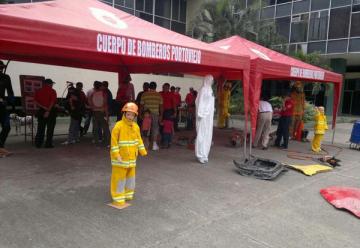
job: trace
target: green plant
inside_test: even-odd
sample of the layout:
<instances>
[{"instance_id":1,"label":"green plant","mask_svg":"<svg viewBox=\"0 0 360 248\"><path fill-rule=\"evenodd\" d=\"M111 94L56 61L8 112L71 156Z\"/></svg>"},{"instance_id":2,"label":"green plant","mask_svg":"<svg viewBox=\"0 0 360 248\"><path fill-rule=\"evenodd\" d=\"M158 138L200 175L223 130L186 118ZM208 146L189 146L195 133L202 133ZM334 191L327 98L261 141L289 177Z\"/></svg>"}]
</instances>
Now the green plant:
<instances>
[{"instance_id":1,"label":"green plant","mask_svg":"<svg viewBox=\"0 0 360 248\"><path fill-rule=\"evenodd\" d=\"M315 113L314 105L308 102L305 102L305 108L303 120L305 124L306 123L312 121L313 121Z\"/></svg>"},{"instance_id":2,"label":"green plant","mask_svg":"<svg viewBox=\"0 0 360 248\"><path fill-rule=\"evenodd\" d=\"M264 21L259 21L259 14L262 7L258 4L254 4L245 8L242 1L236 0L219 0L217 1L207 1L202 5L198 14L190 23L191 31L187 34L194 38L207 42L212 42L229 37L233 35L238 35L249 40L256 42L267 47L280 44L285 42L283 38L276 32L276 26L274 22Z\"/></svg>"},{"instance_id":3,"label":"green plant","mask_svg":"<svg viewBox=\"0 0 360 248\"><path fill-rule=\"evenodd\" d=\"M304 122L305 123L313 121L315 113L314 105L307 101L305 101L305 107L303 120ZM272 98L269 101L272 106L274 109L276 108L280 109L282 107L283 103L283 99L280 97L277 96Z\"/></svg>"},{"instance_id":4,"label":"green plant","mask_svg":"<svg viewBox=\"0 0 360 248\"><path fill-rule=\"evenodd\" d=\"M230 114L243 114L244 112L244 103L243 90L240 83L235 85L237 86L234 88L233 88L230 100L229 111Z\"/></svg>"},{"instance_id":5,"label":"green plant","mask_svg":"<svg viewBox=\"0 0 360 248\"><path fill-rule=\"evenodd\" d=\"M272 97L269 101L272 106L274 109L277 108L281 108L283 104L283 98L278 96L274 96L276 97Z\"/></svg>"}]
</instances>

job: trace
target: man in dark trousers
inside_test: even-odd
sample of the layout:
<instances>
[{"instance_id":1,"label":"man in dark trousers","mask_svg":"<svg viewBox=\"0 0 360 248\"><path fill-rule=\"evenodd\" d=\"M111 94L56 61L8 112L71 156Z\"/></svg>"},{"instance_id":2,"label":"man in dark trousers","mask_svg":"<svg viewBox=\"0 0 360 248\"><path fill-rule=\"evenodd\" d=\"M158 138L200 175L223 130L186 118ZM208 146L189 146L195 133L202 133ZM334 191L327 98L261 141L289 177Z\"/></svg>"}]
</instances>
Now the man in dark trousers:
<instances>
[{"instance_id":1,"label":"man in dark trousers","mask_svg":"<svg viewBox=\"0 0 360 248\"><path fill-rule=\"evenodd\" d=\"M39 108L37 113L38 123L37 133L35 139L35 144L37 148L41 148L43 144L46 130L46 135L45 148L53 148L53 137L55 125L56 125L57 109L56 103L57 99L57 93L52 87L55 82L50 79L44 79L42 88L35 93L35 97L34 99L37 104Z\"/></svg>"},{"instance_id":2,"label":"man in dark trousers","mask_svg":"<svg viewBox=\"0 0 360 248\"><path fill-rule=\"evenodd\" d=\"M9 155L11 153L5 149L4 150L5 143L11 128L10 127L10 121L9 114L6 109L7 102L11 103L12 104L14 100L14 95L13 91L10 77L6 74L5 75L4 71L6 67L2 61L0 61L0 123L1 127L0 138L0 157ZM5 92L7 92L7 100L5 97Z\"/></svg>"},{"instance_id":3,"label":"man in dark trousers","mask_svg":"<svg viewBox=\"0 0 360 248\"><path fill-rule=\"evenodd\" d=\"M275 141L275 146L279 147L283 149L287 149L288 148L289 134L289 130L294 107L294 103L290 96L290 92L286 92L284 95L284 101L281 112L281 117L279 121L278 128L276 133L277 137ZM280 145L282 138L284 143Z\"/></svg>"}]
</instances>

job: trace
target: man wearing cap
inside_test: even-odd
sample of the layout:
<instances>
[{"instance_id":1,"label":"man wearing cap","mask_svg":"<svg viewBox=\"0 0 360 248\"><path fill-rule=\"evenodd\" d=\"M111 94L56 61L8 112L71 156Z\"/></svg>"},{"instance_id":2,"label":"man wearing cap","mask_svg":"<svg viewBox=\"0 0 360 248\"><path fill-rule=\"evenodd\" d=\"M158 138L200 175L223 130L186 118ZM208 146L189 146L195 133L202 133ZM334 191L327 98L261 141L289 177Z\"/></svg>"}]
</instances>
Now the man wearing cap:
<instances>
[{"instance_id":1,"label":"man wearing cap","mask_svg":"<svg viewBox=\"0 0 360 248\"><path fill-rule=\"evenodd\" d=\"M55 83L50 79L46 79L43 81L43 85L40 90L36 91L34 99L39 108L37 113L38 123L37 133L35 139L35 145L37 148L41 148L43 144L45 135L45 129L46 131L46 135L45 148L53 148L53 137L55 125L56 125L57 109L56 103L57 99L57 95L56 91L52 88Z\"/></svg>"},{"instance_id":2,"label":"man wearing cap","mask_svg":"<svg viewBox=\"0 0 360 248\"><path fill-rule=\"evenodd\" d=\"M14 93L13 91L10 77L6 74L4 73L5 67L4 63L0 60L0 122L1 126L0 139L0 157L5 156L11 154L5 149L4 148L6 140L11 128L10 127L10 121L9 114L6 109L6 105L7 101L11 103L13 102L14 98ZM7 100L6 102L5 96L5 92L7 92Z\"/></svg>"}]
</instances>

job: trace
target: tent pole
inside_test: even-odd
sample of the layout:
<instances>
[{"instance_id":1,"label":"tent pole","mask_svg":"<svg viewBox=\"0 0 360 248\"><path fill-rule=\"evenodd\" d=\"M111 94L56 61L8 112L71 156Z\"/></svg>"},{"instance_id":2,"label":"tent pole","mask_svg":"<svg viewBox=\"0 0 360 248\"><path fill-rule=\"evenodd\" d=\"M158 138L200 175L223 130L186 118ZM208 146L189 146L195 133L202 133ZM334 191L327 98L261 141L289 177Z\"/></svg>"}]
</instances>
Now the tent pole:
<instances>
[{"instance_id":1,"label":"tent pole","mask_svg":"<svg viewBox=\"0 0 360 248\"><path fill-rule=\"evenodd\" d=\"M252 123L250 123L250 134L249 149L249 160L251 158L252 154Z\"/></svg>"},{"instance_id":2,"label":"tent pole","mask_svg":"<svg viewBox=\"0 0 360 248\"><path fill-rule=\"evenodd\" d=\"M243 153L246 160L247 157L247 130L246 121L244 121L244 142L243 147L244 145Z\"/></svg>"},{"instance_id":3,"label":"tent pole","mask_svg":"<svg viewBox=\"0 0 360 248\"><path fill-rule=\"evenodd\" d=\"M335 135L336 131L336 125L333 130L332 136L332 140L331 144L334 144Z\"/></svg>"}]
</instances>

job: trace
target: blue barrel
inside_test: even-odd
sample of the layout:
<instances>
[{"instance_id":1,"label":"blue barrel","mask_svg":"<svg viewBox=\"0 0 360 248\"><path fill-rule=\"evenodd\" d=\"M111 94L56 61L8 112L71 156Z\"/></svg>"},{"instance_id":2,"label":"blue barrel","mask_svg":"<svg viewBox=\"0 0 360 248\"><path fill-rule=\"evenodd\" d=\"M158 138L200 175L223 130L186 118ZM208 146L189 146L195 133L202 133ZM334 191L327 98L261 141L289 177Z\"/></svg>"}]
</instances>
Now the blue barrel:
<instances>
[{"instance_id":1,"label":"blue barrel","mask_svg":"<svg viewBox=\"0 0 360 248\"><path fill-rule=\"evenodd\" d=\"M360 144L360 121L356 121L353 126L352 132L351 135L350 142L356 144Z\"/></svg>"}]
</instances>

